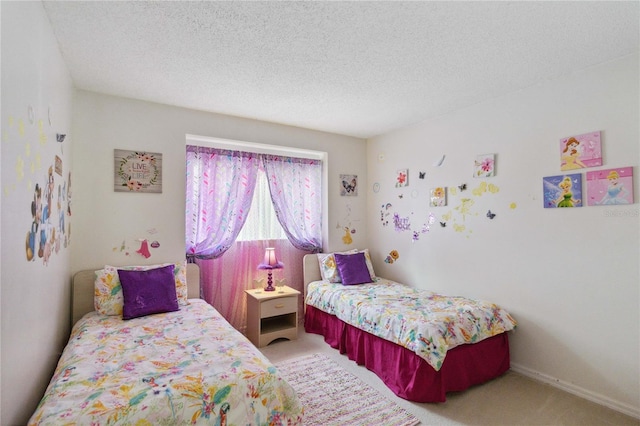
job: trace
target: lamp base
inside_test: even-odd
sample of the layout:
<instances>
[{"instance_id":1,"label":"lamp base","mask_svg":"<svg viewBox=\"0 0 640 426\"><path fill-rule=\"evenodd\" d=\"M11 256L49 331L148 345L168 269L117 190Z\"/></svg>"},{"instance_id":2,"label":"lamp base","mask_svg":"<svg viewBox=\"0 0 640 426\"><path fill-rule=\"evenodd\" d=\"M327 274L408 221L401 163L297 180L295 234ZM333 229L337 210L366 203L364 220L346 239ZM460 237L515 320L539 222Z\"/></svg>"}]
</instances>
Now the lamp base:
<instances>
[{"instance_id":1,"label":"lamp base","mask_svg":"<svg viewBox=\"0 0 640 426\"><path fill-rule=\"evenodd\" d=\"M272 276L272 272L270 271L269 270L268 275L267 286L263 289L266 291L275 291L275 287L273 285Z\"/></svg>"}]
</instances>

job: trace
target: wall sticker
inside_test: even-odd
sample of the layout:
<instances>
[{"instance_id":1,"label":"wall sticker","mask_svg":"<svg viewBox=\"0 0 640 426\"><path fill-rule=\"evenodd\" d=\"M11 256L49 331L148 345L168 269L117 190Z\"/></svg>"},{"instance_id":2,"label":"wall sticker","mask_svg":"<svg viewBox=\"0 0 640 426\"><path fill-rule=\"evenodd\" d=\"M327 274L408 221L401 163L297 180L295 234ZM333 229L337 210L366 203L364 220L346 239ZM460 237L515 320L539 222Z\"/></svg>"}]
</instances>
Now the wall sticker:
<instances>
[{"instance_id":1,"label":"wall sticker","mask_svg":"<svg viewBox=\"0 0 640 426\"><path fill-rule=\"evenodd\" d=\"M392 264L398 260L399 256L399 254L397 250L391 250L389 254L387 255L385 259L384 258L385 263Z\"/></svg>"},{"instance_id":2,"label":"wall sticker","mask_svg":"<svg viewBox=\"0 0 640 426\"><path fill-rule=\"evenodd\" d=\"M12 203L10 197L15 193L20 192L29 194L27 204L20 208L20 214L29 215L26 221L31 223L27 227L23 241L25 257L28 262L35 262L41 260L43 265L47 266L53 257L70 244L71 230L70 218L71 214L71 175L70 170L65 174L61 150L58 144L55 148L61 155L56 155L52 146L47 144L49 137L43 120L39 118L36 109L29 104L24 112L25 118L9 114L6 125L3 129L2 139L4 144L13 145L12 150L6 150L14 153L14 159L7 159L7 164L13 163L14 178L3 181L3 195L8 198L7 205ZM35 144L36 139L39 143Z\"/></svg>"}]
</instances>

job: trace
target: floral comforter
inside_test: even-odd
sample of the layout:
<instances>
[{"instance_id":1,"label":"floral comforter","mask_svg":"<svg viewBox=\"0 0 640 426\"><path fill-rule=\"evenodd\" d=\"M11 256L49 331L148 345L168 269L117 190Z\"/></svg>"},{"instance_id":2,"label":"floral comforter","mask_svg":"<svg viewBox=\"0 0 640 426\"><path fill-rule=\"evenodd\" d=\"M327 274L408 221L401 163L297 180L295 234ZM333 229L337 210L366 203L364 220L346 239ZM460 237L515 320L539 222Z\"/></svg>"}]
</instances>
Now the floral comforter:
<instances>
[{"instance_id":1,"label":"floral comforter","mask_svg":"<svg viewBox=\"0 0 640 426\"><path fill-rule=\"evenodd\" d=\"M375 283L348 286L322 281L311 282L308 286L306 300L307 304L337 317L344 322L377 336L407 348L426 360L437 372L441 368L448 350L463 344L474 343L515 328L516 322L508 313L495 304L461 297L450 297L414 288L381 278L377 278Z\"/></svg>"},{"instance_id":2,"label":"floral comforter","mask_svg":"<svg viewBox=\"0 0 640 426\"><path fill-rule=\"evenodd\" d=\"M290 425L302 423L302 408L294 391L277 370L246 338L237 331L214 309L202 300L191 299L189 306L182 306L180 311L123 321L119 316L104 316L95 312L88 314L76 324L44 396L28 424L73 425L176 425L199 424L226 425Z\"/></svg>"}]
</instances>

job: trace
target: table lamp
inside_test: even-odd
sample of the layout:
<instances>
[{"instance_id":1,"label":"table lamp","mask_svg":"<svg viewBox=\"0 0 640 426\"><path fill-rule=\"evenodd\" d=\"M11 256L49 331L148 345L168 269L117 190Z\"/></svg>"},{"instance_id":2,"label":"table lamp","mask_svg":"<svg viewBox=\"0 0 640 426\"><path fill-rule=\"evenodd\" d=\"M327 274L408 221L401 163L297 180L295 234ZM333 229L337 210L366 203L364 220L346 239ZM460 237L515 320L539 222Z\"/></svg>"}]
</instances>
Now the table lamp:
<instances>
[{"instance_id":1,"label":"table lamp","mask_svg":"<svg viewBox=\"0 0 640 426\"><path fill-rule=\"evenodd\" d=\"M275 287L273 286L272 273L272 269L280 269L284 267L283 263L277 260L275 252L275 248L265 248L265 255L264 259L262 263L258 265L258 269L263 270L268 270L268 277L267 286L263 289L266 291L275 291Z\"/></svg>"}]
</instances>

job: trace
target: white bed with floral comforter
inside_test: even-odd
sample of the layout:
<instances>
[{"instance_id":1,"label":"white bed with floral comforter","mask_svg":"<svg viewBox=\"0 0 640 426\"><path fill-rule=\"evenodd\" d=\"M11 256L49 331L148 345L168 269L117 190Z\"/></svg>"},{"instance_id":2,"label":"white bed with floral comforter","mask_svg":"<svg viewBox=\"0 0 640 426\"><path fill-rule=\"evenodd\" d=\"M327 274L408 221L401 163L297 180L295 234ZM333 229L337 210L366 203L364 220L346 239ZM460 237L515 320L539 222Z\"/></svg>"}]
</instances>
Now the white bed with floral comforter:
<instances>
[{"instance_id":1,"label":"white bed with floral comforter","mask_svg":"<svg viewBox=\"0 0 640 426\"><path fill-rule=\"evenodd\" d=\"M85 315L74 327L68 344L63 353L47 390L29 424L68 425L175 425L198 424L229 425L290 425L302 423L302 408L296 394L271 363L242 335L237 331L214 309L202 300L189 298L189 304L178 311L152 315L125 321L120 316L107 316L94 312Z\"/></svg>"},{"instance_id":2,"label":"white bed with floral comforter","mask_svg":"<svg viewBox=\"0 0 640 426\"><path fill-rule=\"evenodd\" d=\"M390 280L377 277L373 283L347 286L326 281L316 281L308 284L305 303L337 317L344 322L369 333L402 346L412 351L422 358L437 371L441 368L448 350L464 344L475 343L515 328L516 322L505 310L492 303L460 297L443 296L430 291L413 288Z\"/></svg>"}]
</instances>

